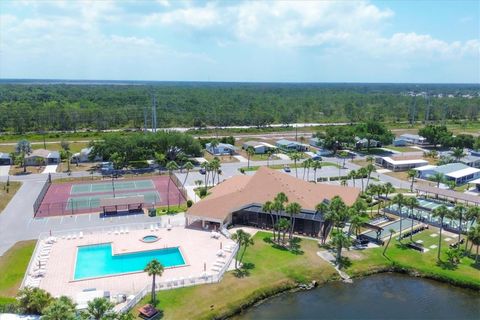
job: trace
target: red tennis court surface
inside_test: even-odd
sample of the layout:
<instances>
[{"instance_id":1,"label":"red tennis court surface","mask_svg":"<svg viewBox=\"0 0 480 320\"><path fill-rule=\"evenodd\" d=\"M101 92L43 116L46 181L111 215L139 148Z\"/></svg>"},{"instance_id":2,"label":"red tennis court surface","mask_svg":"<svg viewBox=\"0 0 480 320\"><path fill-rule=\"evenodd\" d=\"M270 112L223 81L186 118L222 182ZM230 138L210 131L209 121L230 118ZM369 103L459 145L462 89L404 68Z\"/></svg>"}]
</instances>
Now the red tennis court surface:
<instances>
[{"instance_id":1,"label":"red tennis court surface","mask_svg":"<svg viewBox=\"0 0 480 320\"><path fill-rule=\"evenodd\" d=\"M36 218L55 216L80 214L87 213L97 213L101 211L98 201L83 200L90 197L95 199L113 197L113 192L110 190L106 192L84 192L80 193L72 192L72 186L76 185L78 190L80 185L85 185L89 184L93 185L100 184L112 183L112 179L106 178L107 179L51 184L35 215ZM169 198L170 205L174 205L183 204L186 200L186 194L179 189L173 180L167 176L149 176L149 177L129 179L115 179L114 183L121 185L127 185L123 182L132 182L146 180L150 180L154 183L147 189L128 189L124 188L120 189L116 189L115 194L117 198L123 195L142 194L147 199L151 199L151 194L157 192L160 198L153 201L145 202L144 207L148 208L152 206L152 202L155 202L155 207L166 206ZM72 202L85 204L85 201L90 204L84 205L73 205ZM143 182L138 185L149 185ZM168 187L170 179L170 187L168 193Z\"/></svg>"}]
</instances>

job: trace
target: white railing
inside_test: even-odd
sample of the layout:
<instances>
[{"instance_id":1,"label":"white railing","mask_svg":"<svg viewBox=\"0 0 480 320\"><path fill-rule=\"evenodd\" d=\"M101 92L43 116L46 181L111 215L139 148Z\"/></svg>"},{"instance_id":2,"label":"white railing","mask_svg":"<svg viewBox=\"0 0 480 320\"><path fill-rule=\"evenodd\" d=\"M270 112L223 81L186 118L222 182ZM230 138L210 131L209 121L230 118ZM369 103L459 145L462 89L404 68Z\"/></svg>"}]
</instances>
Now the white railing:
<instances>
[{"instance_id":1,"label":"white railing","mask_svg":"<svg viewBox=\"0 0 480 320\"><path fill-rule=\"evenodd\" d=\"M223 235L229 239L231 239L231 235L227 228L226 229L223 225L220 230L220 231Z\"/></svg>"},{"instance_id":2,"label":"white railing","mask_svg":"<svg viewBox=\"0 0 480 320\"><path fill-rule=\"evenodd\" d=\"M225 273L228 269L236 255L239 249L238 243L236 244L225 264L219 272L215 274L205 274L199 277L192 277L176 279L170 279L158 281L155 286L156 291L173 289L197 285L202 284L213 283L217 283L221 281ZM116 310L123 313L127 312L142 300L145 296L151 292L151 285L147 285L147 286L137 293L134 298L128 301L123 305Z\"/></svg>"}]
</instances>

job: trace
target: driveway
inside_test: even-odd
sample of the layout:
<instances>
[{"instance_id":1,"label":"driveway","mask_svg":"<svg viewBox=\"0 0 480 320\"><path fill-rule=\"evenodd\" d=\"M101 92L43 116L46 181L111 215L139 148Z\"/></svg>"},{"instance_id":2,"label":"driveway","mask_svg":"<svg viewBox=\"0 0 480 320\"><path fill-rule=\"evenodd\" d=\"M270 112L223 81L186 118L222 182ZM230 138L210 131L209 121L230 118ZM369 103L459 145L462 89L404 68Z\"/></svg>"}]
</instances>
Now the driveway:
<instances>
[{"instance_id":1,"label":"driveway","mask_svg":"<svg viewBox=\"0 0 480 320\"><path fill-rule=\"evenodd\" d=\"M289 156L285 154L281 153L276 153L278 154L273 155L281 159L282 160L291 160Z\"/></svg>"},{"instance_id":2,"label":"driveway","mask_svg":"<svg viewBox=\"0 0 480 320\"><path fill-rule=\"evenodd\" d=\"M10 168L10 165L5 165L7 166L0 166L0 176L8 176Z\"/></svg>"},{"instance_id":3,"label":"driveway","mask_svg":"<svg viewBox=\"0 0 480 320\"><path fill-rule=\"evenodd\" d=\"M235 159L239 160L239 162L245 163L249 162L247 161L249 160L244 157L240 155L236 155L232 157L237 158Z\"/></svg>"},{"instance_id":4,"label":"driveway","mask_svg":"<svg viewBox=\"0 0 480 320\"><path fill-rule=\"evenodd\" d=\"M56 164L54 165L47 165L42 173L42 174L55 173L56 173L56 172L58 165Z\"/></svg>"}]
</instances>

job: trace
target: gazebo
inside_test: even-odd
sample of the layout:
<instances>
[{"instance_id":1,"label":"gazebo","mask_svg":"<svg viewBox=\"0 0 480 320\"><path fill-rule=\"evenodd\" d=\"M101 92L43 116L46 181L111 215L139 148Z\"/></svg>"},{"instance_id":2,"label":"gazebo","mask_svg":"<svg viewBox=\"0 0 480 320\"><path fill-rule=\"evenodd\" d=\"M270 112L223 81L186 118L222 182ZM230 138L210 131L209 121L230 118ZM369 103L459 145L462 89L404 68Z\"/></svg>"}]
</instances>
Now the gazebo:
<instances>
[{"instance_id":1,"label":"gazebo","mask_svg":"<svg viewBox=\"0 0 480 320\"><path fill-rule=\"evenodd\" d=\"M104 215L114 214L118 214L119 211L126 211L130 213L134 212L143 211L144 197L143 195L137 195L135 196L122 197L106 198L102 198L100 201L100 206L102 209Z\"/></svg>"}]
</instances>

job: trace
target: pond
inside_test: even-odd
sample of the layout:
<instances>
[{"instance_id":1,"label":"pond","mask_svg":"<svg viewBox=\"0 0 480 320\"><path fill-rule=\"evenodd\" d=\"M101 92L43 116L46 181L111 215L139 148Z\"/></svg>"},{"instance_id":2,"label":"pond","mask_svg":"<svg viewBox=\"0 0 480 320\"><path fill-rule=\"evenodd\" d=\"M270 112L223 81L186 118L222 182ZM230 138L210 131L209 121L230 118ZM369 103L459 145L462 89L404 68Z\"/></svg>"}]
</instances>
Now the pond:
<instances>
[{"instance_id":1,"label":"pond","mask_svg":"<svg viewBox=\"0 0 480 320\"><path fill-rule=\"evenodd\" d=\"M474 291L455 287L435 281L396 274L380 274L360 279L355 279L352 284L337 282L328 284L313 290L280 295L250 309L244 313L235 317L236 320L259 319L480 319L480 294Z\"/></svg>"}]
</instances>

